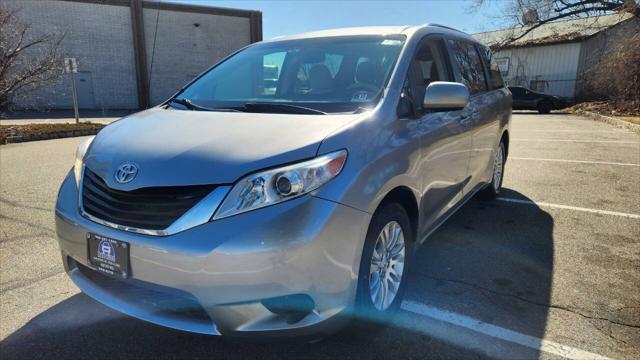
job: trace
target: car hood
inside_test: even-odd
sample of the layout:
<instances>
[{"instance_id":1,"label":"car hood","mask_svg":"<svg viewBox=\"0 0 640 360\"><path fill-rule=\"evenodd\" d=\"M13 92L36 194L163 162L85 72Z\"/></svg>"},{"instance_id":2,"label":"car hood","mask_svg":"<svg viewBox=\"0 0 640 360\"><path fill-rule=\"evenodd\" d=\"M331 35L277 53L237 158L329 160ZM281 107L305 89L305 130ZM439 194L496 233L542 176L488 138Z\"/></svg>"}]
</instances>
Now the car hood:
<instances>
[{"instance_id":1,"label":"car hood","mask_svg":"<svg viewBox=\"0 0 640 360\"><path fill-rule=\"evenodd\" d=\"M98 175L112 188L128 191L143 187L212 184L230 184L247 174L262 169L314 157L322 140L335 130L357 119L360 115L307 115L187 111L157 108L153 108L119 120L101 130L94 140L85 159L86 167ZM116 182L114 176L116 169L124 163L134 163L138 168L138 174L131 182L124 184Z\"/></svg>"}]
</instances>

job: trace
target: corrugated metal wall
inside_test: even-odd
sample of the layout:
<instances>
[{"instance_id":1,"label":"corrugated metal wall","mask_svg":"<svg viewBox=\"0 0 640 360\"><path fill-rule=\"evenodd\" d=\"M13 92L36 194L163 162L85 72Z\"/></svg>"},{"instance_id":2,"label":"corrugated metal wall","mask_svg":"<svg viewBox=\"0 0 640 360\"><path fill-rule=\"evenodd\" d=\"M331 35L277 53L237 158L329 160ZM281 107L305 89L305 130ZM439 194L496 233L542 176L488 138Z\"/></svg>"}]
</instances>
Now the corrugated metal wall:
<instances>
[{"instance_id":1,"label":"corrugated metal wall","mask_svg":"<svg viewBox=\"0 0 640 360\"><path fill-rule=\"evenodd\" d=\"M516 85L525 86L545 93L573 98L575 94L575 89L581 46L580 42L562 44L516 48L501 50L495 54L495 58L509 58L509 70L503 76L509 85Z\"/></svg>"}]
</instances>

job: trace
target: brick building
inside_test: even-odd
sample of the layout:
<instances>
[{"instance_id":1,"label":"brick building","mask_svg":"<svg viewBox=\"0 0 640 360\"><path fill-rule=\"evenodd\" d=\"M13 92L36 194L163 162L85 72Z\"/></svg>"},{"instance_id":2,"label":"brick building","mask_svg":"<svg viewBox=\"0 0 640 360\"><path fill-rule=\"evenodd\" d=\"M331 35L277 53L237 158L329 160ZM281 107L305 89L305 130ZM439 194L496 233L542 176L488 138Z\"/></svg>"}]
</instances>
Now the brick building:
<instances>
[{"instance_id":1,"label":"brick building","mask_svg":"<svg viewBox=\"0 0 640 360\"><path fill-rule=\"evenodd\" d=\"M64 56L75 58L78 65L77 81L79 107L83 109L137 109L155 105L166 99L198 74L235 50L262 39L262 14L258 11L254 11L172 3L164 1L130 0L3 0L6 5L18 9L17 17L29 25L31 35L50 33L65 34L62 44ZM65 75L62 80L38 91L37 95L27 103L18 103L19 107L32 107L52 109L66 109L72 107L70 75Z\"/></svg>"}]
</instances>

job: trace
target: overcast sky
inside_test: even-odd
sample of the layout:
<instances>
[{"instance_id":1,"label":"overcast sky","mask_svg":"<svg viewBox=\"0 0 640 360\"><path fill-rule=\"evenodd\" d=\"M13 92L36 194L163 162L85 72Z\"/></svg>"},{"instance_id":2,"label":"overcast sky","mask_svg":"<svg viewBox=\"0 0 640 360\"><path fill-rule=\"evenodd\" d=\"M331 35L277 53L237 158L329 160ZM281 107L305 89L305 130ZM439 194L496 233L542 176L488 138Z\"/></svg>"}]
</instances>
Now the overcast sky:
<instances>
[{"instance_id":1,"label":"overcast sky","mask_svg":"<svg viewBox=\"0 0 640 360\"><path fill-rule=\"evenodd\" d=\"M449 26L470 33L493 30L503 27L499 20L501 12L500 8L485 9L479 13L471 13L469 10L470 0L382 1L346 1L342 0L320 1L271 1L267 0L259 1L203 0L165 0L175 2L182 2L223 7L258 10L263 12L263 38L268 39L277 36L331 28L342 27L376 25L412 25L428 23L436 23ZM499 5L499 0L494 3Z\"/></svg>"}]
</instances>

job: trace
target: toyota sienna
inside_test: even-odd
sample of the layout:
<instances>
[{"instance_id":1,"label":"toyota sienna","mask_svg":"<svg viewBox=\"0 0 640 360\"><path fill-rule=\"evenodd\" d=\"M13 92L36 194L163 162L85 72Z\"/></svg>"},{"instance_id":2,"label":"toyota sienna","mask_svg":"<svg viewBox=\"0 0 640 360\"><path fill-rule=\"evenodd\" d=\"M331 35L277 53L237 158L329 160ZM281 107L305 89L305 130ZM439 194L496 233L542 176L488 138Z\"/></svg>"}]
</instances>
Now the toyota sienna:
<instances>
[{"instance_id":1,"label":"toyota sienna","mask_svg":"<svg viewBox=\"0 0 640 360\"><path fill-rule=\"evenodd\" d=\"M90 297L123 313L164 326L198 333L236 335L283 335L323 334L337 329L349 315L385 319L399 308L416 250L434 230L476 193L489 198L498 195L508 151L511 96L487 47L461 32L435 24L413 27L377 27L331 30L274 39L245 47L210 68L162 104L114 122L78 147L74 166L62 184L56 206L56 228L65 269L78 287Z\"/></svg>"}]
</instances>

